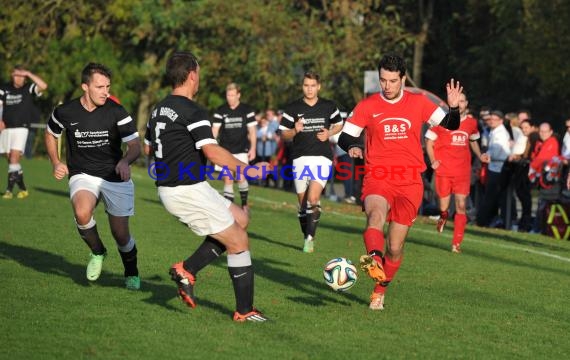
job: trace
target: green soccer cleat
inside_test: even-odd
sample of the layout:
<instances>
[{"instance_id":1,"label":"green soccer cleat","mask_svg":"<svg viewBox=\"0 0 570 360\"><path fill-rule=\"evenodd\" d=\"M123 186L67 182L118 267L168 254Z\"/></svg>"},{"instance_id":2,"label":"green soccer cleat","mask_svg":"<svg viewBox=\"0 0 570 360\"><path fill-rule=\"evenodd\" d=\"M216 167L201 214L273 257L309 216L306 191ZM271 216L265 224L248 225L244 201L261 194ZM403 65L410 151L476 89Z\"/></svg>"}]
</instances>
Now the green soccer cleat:
<instances>
[{"instance_id":1,"label":"green soccer cleat","mask_svg":"<svg viewBox=\"0 0 570 360\"><path fill-rule=\"evenodd\" d=\"M306 253L313 253L314 251L314 240L305 239L304 243L303 252Z\"/></svg>"},{"instance_id":2,"label":"green soccer cleat","mask_svg":"<svg viewBox=\"0 0 570 360\"><path fill-rule=\"evenodd\" d=\"M29 192L27 190L23 190L23 191L18 192L17 197L19 199L23 199L29 196Z\"/></svg>"},{"instance_id":3,"label":"green soccer cleat","mask_svg":"<svg viewBox=\"0 0 570 360\"><path fill-rule=\"evenodd\" d=\"M89 281L94 281L98 279L101 273L103 261L106 256L106 253L105 253L101 255L96 255L92 253L90 255L90 259L87 266L86 272L86 276Z\"/></svg>"},{"instance_id":4,"label":"green soccer cleat","mask_svg":"<svg viewBox=\"0 0 570 360\"><path fill-rule=\"evenodd\" d=\"M125 281L126 289L131 290L139 290L141 286L141 281L139 276L127 276L125 279Z\"/></svg>"}]
</instances>

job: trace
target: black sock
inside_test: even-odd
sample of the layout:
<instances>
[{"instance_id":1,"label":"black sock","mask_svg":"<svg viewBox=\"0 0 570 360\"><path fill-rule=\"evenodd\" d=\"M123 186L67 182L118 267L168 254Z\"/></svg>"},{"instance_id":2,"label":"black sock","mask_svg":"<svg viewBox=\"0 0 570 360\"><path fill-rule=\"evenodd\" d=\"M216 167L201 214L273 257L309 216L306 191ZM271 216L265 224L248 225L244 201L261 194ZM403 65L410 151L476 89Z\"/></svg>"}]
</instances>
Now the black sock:
<instances>
[{"instance_id":1,"label":"black sock","mask_svg":"<svg viewBox=\"0 0 570 360\"><path fill-rule=\"evenodd\" d=\"M307 232L307 217L306 210L304 209L302 209L298 211L298 217L301 229L304 237L306 236Z\"/></svg>"},{"instance_id":2,"label":"black sock","mask_svg":"<svg viewBox=\"0 0 570 360\"><path fill-rule=\"evenodd\" d=\"M94 220L91 220L93 224L89 228L85 229L86 228L80 228L80 225L77 225L78 231L81 237L91 250L94 255L102 255L106 253L106 249L103 244L100 238L98 233L96 224ZM88 224L81 227L89 226L91 224Z\"/></svg>"},{"instance_id":3,"label":"black sock","mask_svg":"<svg viewBox=\"0 0 570 360\"><path fill-rule=\"evenodd\" d=\"M315 237L317 226L320 219L321 209L320 205L315 205L308 207L306 213L307 213L306 218L307 216L306 223L306 235L309 236L309 235L313 238Z\"/></svg>"},{"instance_id":4,"label":"black sock","mask_svg":"<svg viewBox=\"0 0 570 360\"><path fill-rule=\"evenodd\" d=\"M194 275L206 266L218 258L222 254L226 251L226 247L222 243L215 239L209 236L207 236L203 242L190 257L183 262L184 269Z\"/></svg>"},{"instance_id":5,"label":"black sock","mask_svg":"<svg viewBox=\"0 0 570 360\"><path fill-rule=\"evenodd\" d=\"M233 285L236 301L236 311L241 314L245 314L253 310L254 279L254 274L253 267L251 266L237 267L229 267L228 269Z\"/></svg>"},{"instance_id":6,"label":"black sock","mask_svg":"<svg viewBox=\"0 0 570 360\"><path fill-rule=\"evenodd\" d=\"M17 177L16 182L18 186L21 191L25 191L27 190L25 184L24 185L23 171L21 170L17 172Z\"/></svg>"},{"instance_id":7,"label":"black sock","mask_svg":"<svg viewBox=\"0 0 570 360\"><path fill-rule=\"evenodd\" d=\"M382 251L378 250L372 250L368 252L368 256L369 255L373 257L377 257L381 259L382 263L379 265L383 265L384 263L384 256Z\"/></svg>"},{"instance_id":8,"label":"black sock","mask_svg":"<svg viewBox=\"0 0 570 360\"><path fill-rule=\"evenodd\" d=\"M8 180L7 191L12 192L15 185L18 179L18 171L13 171L8 173Z\"/></svg>"},{"instance_id":9,"label":"black sock","mask_svg":"<svg viewBox=\"0 0 570 360\"><path fill-rule=\"evenodd\" d=\"M241 314L245 314L253 310L254 286L254 274L253 267L251 263L251 257L249 251L243 251L243 252L228 255L228 269L233 285L236 302L236 311Z\"/></svg>"},{"instance_id":10,"label":"black sock","mask_svg":"<svg viewBox=\"0 0 570 360\"><path fill-rule=\"evenodd\" d=\"M124 267L124 277L131 276L138 276L139 272L138 273L137 260L137 248L135 244L130 251L126 252L119 251Z\"/></svg>"},{"instance_id":11,"label":"black sock","mask_svg":"<svg viewBox=\"0 0 570 360\"><path fill-rule=\"evenodd\" d=\"M240 197L242 206L247 206L248 196L249 190L243 191L240 190Z\"/></svg>"}]
</instances>

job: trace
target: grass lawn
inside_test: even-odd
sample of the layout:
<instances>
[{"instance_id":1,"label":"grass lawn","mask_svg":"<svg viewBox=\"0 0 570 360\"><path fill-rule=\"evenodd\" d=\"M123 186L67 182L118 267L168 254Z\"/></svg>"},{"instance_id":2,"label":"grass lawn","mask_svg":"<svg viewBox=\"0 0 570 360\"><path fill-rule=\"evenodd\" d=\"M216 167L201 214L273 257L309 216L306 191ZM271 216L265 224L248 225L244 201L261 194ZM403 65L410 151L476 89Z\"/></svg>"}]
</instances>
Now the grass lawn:
<instances>
[{"instance_id":1,"label":"grass lawn","mask_svg":"<svg viewBox=\"0 0 570 360\"><path fill-rule=\"evenodd\" d=\"M453 224L440 236L430 220L420 218L410 232L403 264L386 297L386 310L374 312L366 308L373 283L362 274L354 287L348 293L336 293L326 286L322 277L322 267L329 259L341 256L357 261L364 249L361 235L365 220L358 207L323 201L323 212L317 234L315 254L302 254L302 240L296 215L296 197L292 193L257 187L250 187L251 219L249 232L256 277L256 306L271 318L272 322L237 324L231 321L235 303L225 256L198 274L196 288L198 308L189 310L176 296L176 288L168 276L168 266L187 257L202 240L168 214L158 201L154 184L144 169L136 168L133 175L136 188L136 214L131 221L131 230L137 241L143 289L138 292L124 290L121 262L110 235L102 205L96 212L99 231L109 251L100 280L94 283L86 281L85 270L89 251L77 234L68 198L67 183L54 181L47 159L23 160L30 198L0 201L0 273L2 280L0 303L1 359L343 359L348 357L356 359L528 358L561 359L570 358L570 242L535 235L468 227L461 256L449 252ZM3 161L0 174L6 174L7 164ZM2 190L7 179L1 178Z\"/></svg>"}]
</instances>

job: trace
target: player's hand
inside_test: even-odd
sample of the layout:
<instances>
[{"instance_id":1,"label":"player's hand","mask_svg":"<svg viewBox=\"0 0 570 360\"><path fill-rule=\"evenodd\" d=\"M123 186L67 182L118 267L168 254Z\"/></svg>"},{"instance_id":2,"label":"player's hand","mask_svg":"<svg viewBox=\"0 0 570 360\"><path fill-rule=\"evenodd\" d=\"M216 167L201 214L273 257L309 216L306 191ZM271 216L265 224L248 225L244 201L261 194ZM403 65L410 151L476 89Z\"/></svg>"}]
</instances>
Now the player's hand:
<instances>
[{"instance_id":1,"label":"player's hand","mask_svg":"<svg viewBox=\"0 0 570 360\"><path fill-rule=\"evenodd\" d=\"M325 128L322 128L316 135L318 139L322 142L328 141L329 139L329 130Z\"/></svg>"},{"instance_id":2,"label":"player's hand","mask_svg":"<svg viewBox=\"0 0 570 360\"><path fill-rule=\"evenodd\" d=\"M304 128L304 118L300 118L296 123L295 121L295 129L296 133L302 132Z\"/></svg>"},{"instance_id":3,"label":"player's hand","mask_svg":"<svg viewBox=\"0 0 570 360\"><path fill-rule=\"evenodd\" d=\"M460 98L460 93L461 95L463 91L463 87L460 85L459 81L454 81L453 77L447 84L446 86L447 94L447 101L449 106L452 107L458 107Z\"/></svg>"},{"instance_id":4,"label":"player's hand","mask_svg":"<svg viewBox=\"0 0 570 360\"><path fill-rule=\"evenodd\" d=\"M248 152L248 160L251 161L255 159L256 155L256 153L254 149L250 149Z\"/></svg>"},{"instance_id":5,"label":"player's hand","mask_svg":"<svg viewBox=\"0 0 570 360\"><path fill-rule=\"evenodd\" d=\"M348 150L348 155L352 158L363 158L363 152L361 148L357 147L353 147Z\"/></svg>"},{"instance_id":6,"label":"player's hand","mask_svg":"<svg viewBox=\"0 0 570 360\"><path fill-rule=\"evenodd\" d=\"M121 180L126 181L130 180L131 174L131 170L129 164L125 159L121 159L117 164L115 168L115 172L120 176Z\"/></svg>"},{"instance_id":7,"label":"player's hand","mask_svg":"<svg viewBox=\"0 0 570 360\"><path fill-rule=\"evenodd\" d=\"M66 164L60 162L54 165L53 166L53 175L57 180L61 180L62 179L67 175L69 174L68 168L67 168Z\"/></svg>"},{"instance_id":8,"label":"player's hand","mask_svg":"<svg viewBox=\"0 0 570 360\"><path fill-rule=\"evenodd\" d=\"M566 186L569 191L570 189L570 171L567 177Z\"/></svg>"},{"instance_id":9,"label":"player's hand","mask_svg":"<svg viewBox=\"0 0 570 360\"><path fill-rule=\"evenodd\" d=\"M431 167L434 171L435 170L440 166L441 162L439 160L435 160L431 163Z\"/></svg>"},{"instance_id":10,"label":"player's hand","mask_svg":"<svg viewBox=\"0 0 570 360\"><path fill-rule=\"evenodd\" d=\"M4 130L6 128L5 124L3 120L0 120L0 132Z\"/></svg>"},{"instance_id":11,"label":"player's hand","mask_svg":"<svg viewBox=\"0 0 570 360\"><path fill-rule=\"evenodd\" d=\"M480 161L484 163L490 163L491 159L489 154L487 153L483 153L485 154L481 154Z\"/></svg>"}]
</instances>

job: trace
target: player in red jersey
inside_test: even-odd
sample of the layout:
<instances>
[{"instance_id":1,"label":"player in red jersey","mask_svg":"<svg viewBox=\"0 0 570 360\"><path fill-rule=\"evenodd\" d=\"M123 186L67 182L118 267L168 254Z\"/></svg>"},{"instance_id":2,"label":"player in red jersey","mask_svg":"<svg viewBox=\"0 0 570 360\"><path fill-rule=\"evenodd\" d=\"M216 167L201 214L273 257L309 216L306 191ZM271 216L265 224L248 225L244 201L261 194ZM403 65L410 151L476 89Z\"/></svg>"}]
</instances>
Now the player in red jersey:
<instances>
[{"instance_id":1,"label":"player in red jersey","mask_svg":"<svg viewBox=\"0 0 570 360\"><path fill-rule=\"evenodd\" d=\"M361 268L377 283L371 296L370 310L382 310L384 306L384 295L386 288L394 277L400 266L403 255L403 248L408 231L416 217L423 195L423 184L420 173L426 169L420 140L422 124L426 122L433 126L439 125L453 130L458 128L460 121L458 105L462 87L452 79L446 86L450 111L447 115L444 110L434 104L424 95L411 93L404 90L406 69L404 59L397 55L386 55L381 60L378 67L381 91L359 102L344 126L338 144L352 157L365 158L366 173L363 180L362 197L364 210L367 217L367 225L363 235L367 254L362 256L360 260ZM385 222L389 223L386 248L384 257L385 243L383 229ZM366 130L365 146L359 138L363 130Z\"/></svg>"},{"instance_id":2,"label":"player in red jersey","mask_svg":"<svg viewBox=\"0 0 570 360\"><path fill-rule=\"evenodd\" d=\"M442 232L448 217L451 194L454 194L456 212L454 218L454 234L452 242L452 252L461 253L460 246L463 239L467 219L466 212L466 201L470 188L471 166L471 149L477 157L481 159L481 152L477 141L480 137L477 125L477 120L467 113L468 101L464 93L460 95L459 108L461 122L458 130L449 130L439 126L433 127L426 132L426 150L432 167L436 174L435 182L436 186L436 192L439 198L440 216L437 225L438 232Z\"/></svg>"}]
</instances>

